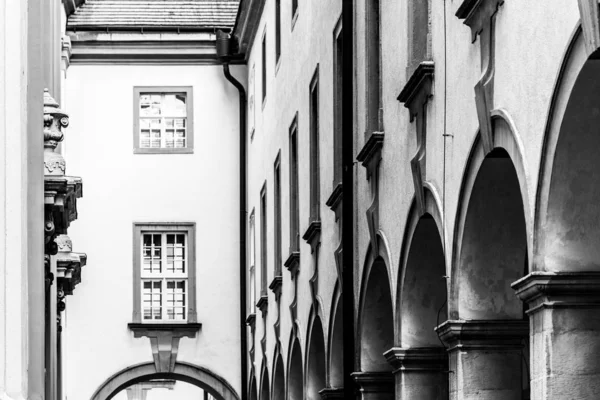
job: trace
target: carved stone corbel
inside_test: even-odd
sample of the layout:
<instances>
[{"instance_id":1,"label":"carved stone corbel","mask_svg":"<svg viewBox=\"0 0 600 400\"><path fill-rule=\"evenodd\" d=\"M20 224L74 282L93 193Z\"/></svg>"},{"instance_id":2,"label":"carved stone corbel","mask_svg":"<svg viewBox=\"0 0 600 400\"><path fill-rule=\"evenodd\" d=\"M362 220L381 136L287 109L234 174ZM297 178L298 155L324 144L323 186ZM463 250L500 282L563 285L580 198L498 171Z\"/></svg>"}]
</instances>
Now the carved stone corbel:
<instances>
[{"instance_id":1,"label":"carved stone corbel","mask_svg":"<svg viewBox=\"0 0 600 400\"><path fill-rule=\"evenodd\" d=\"M81 281L81 268L86 265L87 259L87 255L83 253L76 253L72 251L72 243L70 238L66 235L60 235L54 240L58 247L57 258L56 256L57 270L57 281L60 287L63 288L65 295L72 295L75 288Z\"/></svg>"},{"instance_id":2,"label":"carved stone corbel","mask_svg":"<svg viewBox=\"0 0 600 400\"><path fill-rule=\"evenodd\" d=\"M128 327L133 331L135 338L148 337L150 340L151 348L157 373L164 373L173 372L174 370L178 352L179 342L182 337L196 338L196 334L201 328L201 323L173 324L128 323Z\"/></svg>"},{"instance_id":3,"label":"carved stone corbel","mask_svg":"<svg viewBox=\"0 0 600 400\"><path fill-rule=\"evenodd\" d=\"M433 95L434 63L431 60L420 63L408 81L398 97L398 101L404 104L409 111L410 119L411 122L416 121L416 134L417 150L415 155L411 161L411 167L417 207L420 216L425 212L425 201L424 182L426 175L426 161L427 113L427 104L429 100Z\"/></svg>"},{"instance_id":4,"label":"carved stone corbel","mask_svg":"<svg viewBox=\"0 0 600 400\"><path fill-rule=\"evenodd\" d=\"M600 48L600 13L598 0L578 0L581 22L585 46L588 56Z\"/></svg>"},{"instance_id":5,"label":"carved stone corbel","mask_svg":"<svg viewBox=\"0 0 600 400\"><path fill-rule=\"evenodd\" d=\"M459 19L464 19L464 23L471 28L472 36L472 41L474 44L479 34L480 40L480 47L482 75L475 87L475 98L479 124L483 147L485 154L489 153L493 148L493 136L491 116L491 112L494 108L493 101L494 85L495 51L495 20L499 7L504 4L504 0L465 0L457 10L456 15Z\"/></svg>"}]
</instances>

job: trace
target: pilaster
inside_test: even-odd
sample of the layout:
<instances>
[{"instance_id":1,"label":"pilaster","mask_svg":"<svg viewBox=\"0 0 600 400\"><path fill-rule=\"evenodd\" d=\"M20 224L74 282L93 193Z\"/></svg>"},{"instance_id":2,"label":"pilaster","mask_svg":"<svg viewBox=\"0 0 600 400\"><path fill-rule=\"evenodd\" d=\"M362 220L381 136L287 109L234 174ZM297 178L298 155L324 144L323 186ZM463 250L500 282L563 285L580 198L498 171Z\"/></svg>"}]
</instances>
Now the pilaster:
<instances>
[{"instance_id":1,"label":"pilaster","mask_svg":"<svg viewBox=\"0 0 600 400\"><path fill-rule=\"evenodd\" d=\"M523 355L524 342L527 338L528 330L528 322L521 320L451 320L443 323L436 329L442 341L448 346L449 360L449 399L454 400L462 399L476 400L515 400L522 399L522 374L524 354Z\"/></svg>"},{"instance_id":2,"label":"pilaster","mask_svg":"<svg viewBox=\"0 0 600 400\"><path fill-rule=\"evenodd\" d=\"M395 377L397 394L400 399L423 400L448 400L448 356L445 348L441 347L415 348L403 348L395 347L383 354L394 369L393 373Z\"/></svg>"},{"instance_id":3,"label":"pilaster","mask_svg":"<svg viewBox=\"0 0 600 400\"><path fill-rule=\"evenodd\" d=\"M588 400L597 399L600 392L600 359L597 355L600 348L600 272L534 272L512 284L519 297L527 303L531 331L530 335L531 351L531 400Z\"/></svg>"}]
</instances>

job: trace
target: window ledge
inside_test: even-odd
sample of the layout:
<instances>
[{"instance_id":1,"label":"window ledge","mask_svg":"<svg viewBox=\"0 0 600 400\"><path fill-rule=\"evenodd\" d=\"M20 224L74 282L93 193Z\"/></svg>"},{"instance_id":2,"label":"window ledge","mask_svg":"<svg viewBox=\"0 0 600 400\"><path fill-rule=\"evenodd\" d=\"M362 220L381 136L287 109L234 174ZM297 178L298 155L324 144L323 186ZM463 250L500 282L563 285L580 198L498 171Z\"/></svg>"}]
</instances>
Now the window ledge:
<instances>
[{"instance_id":1,"label":"window ledge","mask_svg":"<svg viewBox=\"0 0 600 400\"><path fill-rule=\"evenodd\" d=\"M357 161L361 162L363 166L367 169L367 179L370 179L370 177L379 163L381 156L382 149L384 141L384 132L373 132L369 134L368 138L363 147L357 156Z\"/></svg>"},{"instance_id":2,"label":"window ledge","mask_svg":"<svg viewBox=\"0 0 600 400\"><path fill-rule=\"evenodd\" d=\"M282 275L277 275L279 276L275 276L269 286L269 288L276 296L277 297L281 294L282 284Z\"/></svg>"},{"instance_id":3,"label":"window ledge","mask_svg":"<svg viewBox=\"0 0 600 400\"><path fill-rule=\"evenodd\" d=\"M195 337L195 334L201 329L202 325L201 323L141 323L133 322L128 324L128 328L133 331L135 337L152 337L161 332L170 332L177 333L179 337Z\"/></svg>"},{"instance_id":4,"label":"window ledge","mask_svg":"<svg viewBox=\"0 0 600 400\"><path fill-rule=\"evenodd\" d=\"M262 295L259 299L257 303L256 302L256 307L260 310L263 315L267 312L268 308L268 296L266 295Z\"/></svg>"},{"instance_id":5,"label":"window ledge","mask_svg":"<svg viewBox=\"0 0 600 400\"><path fill-rule=\"evenodd\" d=\"M314 220L309 223L309 225L302 238L311 246L311 251L313 254L315 249L320 240L321 234L321 221L318 220Z\"/></svg>"},{"instance_id":6,"label":"window ledge","mask_svg":"<svg viewBox=\"0 0 600 400\"><path fill-rule=\"evenodd\" d=\"M339 205L341 204L343 191L342 183L337 183L327 201L326 200L326 204L336 215L336 221L338 217L339 219L338 213Z\"/></svg>"},{"instance_id":7,"label":"window ledge","mask_svg":"<svg viewBox=\"0 0 600 400\"><path fill-rule=\"evenodd\" d=\"M246 323L246 324L252 328L254 328L256 319L256 314L254 313L249 313L245 321Z\"/></svg>"},{"instance_id":8,"label":"window ledge","mask_svg":"<svg viewBox=\"0 0 600 400\"><path fill-rule=\"evenodd\" d=\"M160 148L134 148L134 154L193 154L193 148L176 148L172 149Z\"/></svg>"},{"instance_id":9,"label":"window ledge","mask_svg":"<svg viewBox=\"0 0 600 400\"><path fill-rule=\"evenodd\" d=\"M291 272L289 273L295 274L295 272L297 272L299 266L300 260L300 252L298 251L292 251L287 259L284 263L284 266Z\"/></svg>"}]
</instances>

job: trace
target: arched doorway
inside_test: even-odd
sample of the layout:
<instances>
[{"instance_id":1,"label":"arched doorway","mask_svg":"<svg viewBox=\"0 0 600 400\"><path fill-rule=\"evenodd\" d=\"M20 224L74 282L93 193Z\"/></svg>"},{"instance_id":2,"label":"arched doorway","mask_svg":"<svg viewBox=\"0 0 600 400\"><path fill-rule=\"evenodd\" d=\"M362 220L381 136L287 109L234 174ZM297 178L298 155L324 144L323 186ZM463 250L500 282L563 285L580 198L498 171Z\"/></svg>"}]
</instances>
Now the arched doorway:
<instances>
[{"instance_id":1,"label":"arched doorway","mask_svg":"<svg viewBox=\"0 0 600 400\"><path fill-rule=\"evenodd\" d=\"M239 400L239 397L233 388L226 380L207 369L190 364L177 362L173 372L165 373L157 373L154 363L150 362L129 367L117 373L105 381L97 390L93 395L91 400L109 400L122 390L135 384L148 381L165 379L186 382L196 386L200 388L218 400Z\"/></svg>"},{"instance_id":2,"label":"arched doorway","mask_svg":"<svg viewBox=\"0 0 600 400\"><path fill-rule=\"evenodd\" d=\"M291 348L288 369L288 393L287 400L304 400L304 385L301 348L298 339L295 339Z\"/></svg>"},{"instance_id":3,"label":"arched doorway","mask_svg":"<svg viewBox=\"0 0 600 400\"><path fill-rule=\"evenodd\" d=\"M361 300L362 305L359 318L360 372L353 375L363 393L369 393L369 399L394 399L394 391L392 367L383 355L392 348L394 343L394 325L393 310L389 276L384 259L378 255L370 255L368 259L372 260L365 270Z\"/></svg>"},{"instance_id":4,"label":"arched doorway","mask_svg":"<svg viewBox=\"0 0 600 400\"><path fill-rule=\"evenodd\" d=\"M118 392L113 398L115 400L175 400L186 399L213 400L214 398L208 393L196 386L185 382L168 379L156 379L134 384Z\"/></svg>"},{"instance_id":5,"label":"arched doorway","mask_svg":"<svg viewBox=\"0 0 600 400\"><path fill-rule=\"evenodd\" d=\"M446 265L440 230L433 216L427 213L420 217L415 215L416 211L413 206L413 214L407 226L408 235L405 239L406 250L402 256L403 273L401 273L399 288L399 315L400 323L399 340L402 348L395 349L394 354L398 369L396 382L401 398L425 398L433 400L448 400L448 369L447 352L434 328L447 319ZM430 199L427 191L428 204Z\"/></svg>"},{"instance_id":6,"label":"arched doorway","mask_svg":"<svg viewBox=\"0 0 600 400\"><path fill-rule=\"evenodd\" d=\"M320 318L316 316L313 323L309 337L309 341L306 366L307 364L306 375L307 379L306 386L306 400L321 400L320 391L326 387L325 377L325 348L323 328Z\"/></svg>"},{"instance_id":7,"label":"arched doorway","mask_svg":"<svg viewBox=\"0 0 600 400\"><path fill-rule=\"evenodd\" d=\"M523 186L511 157L505 149L497 147L484 157L481 143L477 140L474 153L467 168L457 223L455 262L452 279L454 308L450 313L454 320L441 325L438 331L450 348L450 371L462 370L463 374L451 373L452 385L459 394L478 393L481 399L509 398L518 400L529 399L528 353L528 324L522 303L510 285L528 272L528 247L526 221L522 190ZM504 119L496 117L493 121L494 135L510 138L511 128Z\"/></svg>"}]
</instances>

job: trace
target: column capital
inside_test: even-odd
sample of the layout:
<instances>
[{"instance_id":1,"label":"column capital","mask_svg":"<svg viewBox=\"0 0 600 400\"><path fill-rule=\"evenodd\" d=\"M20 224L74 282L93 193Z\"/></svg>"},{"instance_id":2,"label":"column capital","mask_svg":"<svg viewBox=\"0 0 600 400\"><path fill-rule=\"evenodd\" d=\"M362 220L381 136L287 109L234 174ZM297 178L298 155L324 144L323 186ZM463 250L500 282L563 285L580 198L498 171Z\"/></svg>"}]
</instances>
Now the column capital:
<instances>
[{"instance_id":1,"label":"column capital","mask_svg":"<svg viewBox=\"0 0 600 400\"><path fill-rule=\"evenodd\" d=\"M380 371L376 372L353 372L351 375L359 387L360 391L364 393L393 393L394 389L394 378L391 371Z\"/></svg>"},{"instance_id":2,"label":"column capital","mask_svg":"<svg viewBox=\"0 0 600 400\"><path fill-rule=\"evenodd\" d=\"M528 337L529 329L529 321L522 320L449 320L436 327L436 331L442 340L448 347L447 351L464 350L497 350L513 348L521 348L523 345L522 340Z\"/></svg>"},{"instance_id":3,"label":"column capital","mask_svg":"<svg viewBox=\"0 0 600 400\"><path fill-rule=\"evenodd\" d=\"M528 314L534 313L545 308L565 308L569 307L576 308L600 308L600 272L593 271L587 272L550 272L536 271L518 280L511 285L519 298L529 304Z\"/></svg>"},{"instance_id":4,"label":"column capital","mask_svg":"<svg viewBox=\"0 0 600 400\"><path fill-rule=\"evenodd\" d=\"M394 347L383 354L386 359L394 369L394 374L402 372L419 372L423 371L428 372L443 371L447 371L448 357L446 348L440 347L408 348Z\"/></svg>"},{"instance_id":5,"label":"column capital","mask_svg":"<svg viewBox=\"0 0 600 400\"><path fill-rule=\"evenodd\" d=\"M344 389L343 387L341 388L325 388L318 392L320 393L321 399L326 400L343 399L344 397Z\"/></svg>"}]
</instances>

